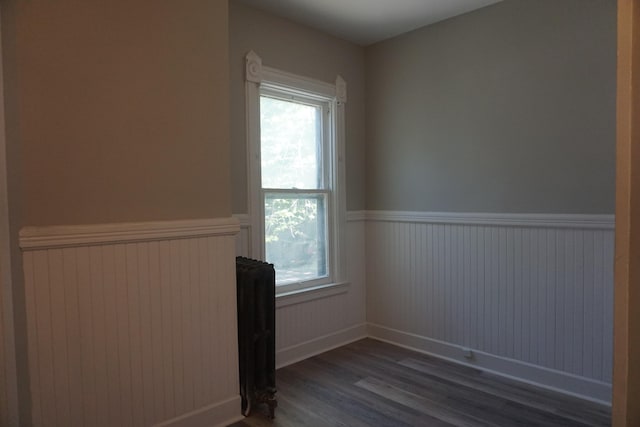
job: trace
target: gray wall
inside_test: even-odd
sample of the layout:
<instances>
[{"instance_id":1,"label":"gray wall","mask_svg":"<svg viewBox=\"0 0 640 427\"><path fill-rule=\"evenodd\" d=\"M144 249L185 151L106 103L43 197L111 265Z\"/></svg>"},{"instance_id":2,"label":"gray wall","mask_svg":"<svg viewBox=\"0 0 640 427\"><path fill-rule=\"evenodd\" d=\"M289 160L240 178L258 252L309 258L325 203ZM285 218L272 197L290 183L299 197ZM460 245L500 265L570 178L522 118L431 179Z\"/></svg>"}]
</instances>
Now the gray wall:
<instances>
[{"instance_id":1,"label":"gray wall","mask_svg":"<svg viewBox=\"0 0 640 427\"><path fill-rule=\"evenodd\" d=\"M502 3L433 25L367 48L367 182L366 209L425 211L563 213L614 213L616 25L616 2L612 0L507 0Z\"/></svg>"},{"instance_id":2,"label":"gray wall","mask_svg":"<svg viewBox=\"0 0 640 427\"><path fill-rule=\"evenodd\" d=\"M100 0L63 0L52 2L28 2L3 0L3 12L8 11L6 20L16 21L6 27L7 43L14 44L16 62L7 65L18 77L15 90L16 111L7 111L8 127L17 129L17 139L7 141L10 146L19 145L21 150L22 224L34 226L223 217L231 215L229 151L228 52L228 2L165 2L158 4L137 0L119 6Z\"/></svg>"},{"instance_id":3,"label":"gray wall","mask_svg":"<svg viewBox=\"0 0 640 427\"><path fill-rule=\"evenodd\" d=\"M233 213L247 213L247 184L245 116L244 59L249 50L254 50L262 59L263 65L328 82L334 82L338 73L346 80L348 87L348 100L345 111L346 125L346 152L347 208L351 210L365 209L365 162L364 151L365 119L364 48L324 34L320 32L244 5L235 0L229 2L230 50L230 63L232 190Z\"/></svg>"}]
</instances>

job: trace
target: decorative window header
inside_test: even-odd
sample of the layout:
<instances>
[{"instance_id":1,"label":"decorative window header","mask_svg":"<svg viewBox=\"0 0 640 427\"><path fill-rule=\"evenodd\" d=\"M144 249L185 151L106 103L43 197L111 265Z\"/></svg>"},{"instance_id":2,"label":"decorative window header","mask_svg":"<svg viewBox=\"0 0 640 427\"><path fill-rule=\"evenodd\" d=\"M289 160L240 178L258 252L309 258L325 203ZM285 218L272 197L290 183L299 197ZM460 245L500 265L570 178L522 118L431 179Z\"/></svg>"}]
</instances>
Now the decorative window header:
<instances>
[{"instance_id":1,"label":"decorative window header","mask_svg":"<svg viewBox=\"0 0 640 427\"><path fill-rule=\"evenodd\" d=\"M300 80L301 78L278 70L263 66L261 57L252 50L245 57L245 80L260 85L265 80L273 82L277 82L285 85L293 79ZM347 101L347 83L339 74L334 84L330 84L314 79L304 78L310 87L314 87L318 93L334 98L340 104L345 104Z\"/></svg>"}]
</instances>

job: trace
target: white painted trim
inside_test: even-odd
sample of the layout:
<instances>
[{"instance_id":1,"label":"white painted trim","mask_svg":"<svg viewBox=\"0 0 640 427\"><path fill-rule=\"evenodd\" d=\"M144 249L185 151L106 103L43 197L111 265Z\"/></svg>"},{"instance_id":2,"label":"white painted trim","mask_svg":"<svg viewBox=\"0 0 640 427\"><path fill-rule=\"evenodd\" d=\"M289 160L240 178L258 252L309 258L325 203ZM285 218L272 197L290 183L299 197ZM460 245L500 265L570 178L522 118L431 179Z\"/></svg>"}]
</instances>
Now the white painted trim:
<instances>
[{"instance_id":1,"label":"white painted trim","mask_svg":"<svg viewBox=\"0 0 640 427\"><path fill-rule=\"evenodd\" d=\"M133 242L156 240L210 236L233 235L237 234L240 229L239 221L233 217L220 218L126 223L118 223L83 225L44 226L40 227L24 227L20 232L20 247L24 250L29 250L110 243Z\"/></svg>"},{"instance_id":2,"label":"white painted trim","mask_svg":"<svg viewBox=\"0 0 640 427\"><path fill-rule=\"evenodd\" d=\"M240 227L240 231L236 237L236 255L252 258L252 225L251 218L246 214L233 214L233 216L239 223Z\"/></svg>"},{"instance_id":3,"label":"white painted trim","mask_svg":"<svg viewBox=\"0 0 640 427\"><path fill-rule=\"evenodd\" d=\"M347 102L347 86L346 81L341 77L343 76L338 75L336 79L335 85L336 97L338 103L343 104Z\"/></svg>"},{"instance_id":4,"label":"white painted trim","mask_svg":"<svg viewBox=\"0 0 640 427\"><path fill-rule=\"evenodd\" d=\"M233 214L233 217L237 219L239 223L241 229L244 228L251 228L251 219L249 215L247 214Z\"/></svg>"},{"instance_id":5,"label":"white painted trim","mask_svg":"<svg viewBox=\"0 0 640 427\"><path fill-rule=\"evenodd\" d=\"M499 226L524 227L595 229L612 230L615 225L615 215L567 214L537 214L515 213L467 213L445 212L419 212L397 211L381 211L369 210L364 212L365 221L400 222L436 224L478 225Z\"/></svg>"},{"instance_id":6,"label":"white painted trim","mask_svg":"<svg viewBox=\"0 0 640 427\"><path fill-rule=\"evenodd\" d=\"M367 217L366 216L367 211L361 210L357 211L347 211L346 217L346 221L349 222L354 222L365 221Z\"/></svg>"},{"instance_id":7,"label":"white painted trim","mask_svg":"<svg viewBox=\"0 0 640 427\"><path fill-rule=\"evenodd\" d=\"M325 335L285 348L281 349L276 352L276 368L278 369L298 362L353 342L367 337L367 325L363 323Z\"/></svg>"},{"instance_id":8,"label":"white painted trim","mask_svg":"<svg viewBox=\"0 0 640 427\"><path fill-rule=\"evenodd\" d=\"M245 82L245 112L246 144L248 179L248 217L250 221L250 227L251 231L249 243L249 251L252 257L258 259L264 259L264 245L262 241L264 234L264 225L261 219L264 215L264 207L261 198L261 158L260 135L260 107L259 103L260 95L260 82L247 79ZM260 81L262 78L262 71L260 71ZM256 55L253 51L249 53Z\"/></svg>"},{"instance_id":9,"label":"white painted trim","mask_svg":"<svg viewBox=\"0 0 640 427\"><path fill-rule=\"evenodd\" d=\"M260 83L262 79L262 60L254 51L250 51L246 56L245 61L245 77L246 81L257 83Z\"/></svg>"},{"instance_id":10,"label":"white painted trim","mask_svg":"<svg viewBox=\"0 0 640 427\"><path fill-rule=\"evenodd\" d=\"M322 99L336 99L337 93L335 84L333 84L307 77L294 74L266 66L262 66L261 83L267 86L283 87L294 92L299 91L303 86L305 95L309 93L316 94ZM346 101L346 84L343 79L344 89L343 97Z\"/></svg>"},{"instance_id":11,"label":"white painted trim","mask_svg":"<svg viewBox=\"0 0 640 427\"><path fill-rule=\"evenodd\" d=\"M303 288L299 290L288 292L284 292L276 295L276 309L293 305L304 303L345 293L348 292L349 282L340 282L308 288Z\"/></svg>"},{"instance_id":12,"label":"white painted trim","mask_svg":"<svg viewBox=\"0 0 640 427\"><path fill-rule=\"evenodd\" d=\"M203 426L224 427L241 420L244 418L241 414L241 399L239 395L204 407L163 422L154 425L154 427L190 427Z\"/></svg>"},{"instance_id":13,"label":"white painted trim","mask_svg":"<svg viewBox=\"0 0 640 427\"><path fill-rule=\"evenodd\" d=\"M347 94L346 83L339 75L337 80L340 84L341 88L333 87L338 91L331 110L331 115L334 125L332 129L333 143L330 148L332 157L335 161L331 165L330 172L334 194L333 205L331 209L334 219L330 224L330 231L333 235L334 249L332 260L334 264L333 278L334 282L345 281L347 276L346 261L346 208L347 204L346 197L346 178L345 149L346 133L345 106Z\"/></svg>"},{"instance_id":14,"label":"white painted trim","mask_svg":"<svg viewBox=\"0 0 640 427\"><path fill-rule=\"evenodd\" d=\"M463 347L418 335L397 330L370 323L367 326L368 337L424 353L459 364L476 368L497 375L584 399L606 405L611 405L611 398L612 388L610 384L527 363L474 350L474 360L472 364L465 360Z\"/></svg>"},{"instance_id":15,"label":"white painted trim","mask_svg":"<svg viewBox=\"0 0 640 427\"><path fill-rule=\"evenodd\" d=\"M435 212L386 211L364 210L346 211L346 222L371 221L392 222L429 223L466 225L483 225L564 228L599 229L608 230L615 229L615 215L585 214L532 214L510 213L469 213ZM234 214L234 217L238 218L242 227L250 228L250 218L248 214Z\"/></svg>"}]
</instances>

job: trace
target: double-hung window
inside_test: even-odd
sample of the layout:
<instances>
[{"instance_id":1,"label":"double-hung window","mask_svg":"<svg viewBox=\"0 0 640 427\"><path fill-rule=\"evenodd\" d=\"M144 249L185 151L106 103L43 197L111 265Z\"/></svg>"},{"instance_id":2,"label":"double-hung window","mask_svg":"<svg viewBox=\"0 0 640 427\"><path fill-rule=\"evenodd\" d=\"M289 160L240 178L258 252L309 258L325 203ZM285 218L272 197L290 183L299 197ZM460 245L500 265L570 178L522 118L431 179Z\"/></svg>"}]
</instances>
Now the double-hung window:
<instances>
[{"instance_id":1,"label":"double-hung window","mask_svg":"<svg viewBox=\"0 0 640 427\"><path fill-rule=\"evenodd\" d=\"M329 208L332 201L332 190L329 177L330 138L331 120L329 103L304 96L289 94L285 91L264 87L260 93L261 188L264 207L264 243L266 260L275 265L277 282L279 286L306 282L310 285L325 282L330 274L331 261L328 253L331 249Z\"/></svg>"},{"instance_id":2,"label":"double-hung window","mask_svg":"<svg viewBox=\"0 0 640 427\"><path fill-rule=\"evenodd\" d=\"M252 219L253 255L275 265L277 292L281 294L308 289L315 289L339 283L344 279L342 258L344 210L344 199L342 161L343 106L339 98L339 90L345 91L341 78L338 85L323 83L260 66L257 81L251 81L248 55L247 80L247 96L250 184L250 215Z\"/></svg>"}]
</instances>

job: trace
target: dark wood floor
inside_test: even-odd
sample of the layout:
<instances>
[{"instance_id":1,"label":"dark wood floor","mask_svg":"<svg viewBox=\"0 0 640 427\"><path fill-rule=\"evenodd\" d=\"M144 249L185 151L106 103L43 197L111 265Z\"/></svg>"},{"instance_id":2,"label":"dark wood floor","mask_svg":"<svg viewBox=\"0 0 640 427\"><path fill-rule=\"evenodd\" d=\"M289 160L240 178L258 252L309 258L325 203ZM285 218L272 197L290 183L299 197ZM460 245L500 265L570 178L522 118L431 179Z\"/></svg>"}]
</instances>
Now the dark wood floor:
<instances>
[{"instance_id":1,"label":"dark wood floor","mask_svg":"<svg viewBox=\"0 0 640 427\"><path fill-rule=\"evenodd\" d=\"M517 382L370 339L365 339L284 368L277 371L278 403L275 420L271 421L262 413L256 413L231 427L250 427L273 426L277 427L340 426L350 427L401 426L610 426L609 408L549 391L530 387Z\"/></svg>"}]
</instances>

